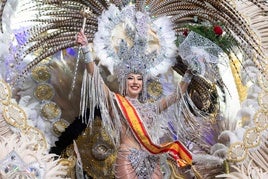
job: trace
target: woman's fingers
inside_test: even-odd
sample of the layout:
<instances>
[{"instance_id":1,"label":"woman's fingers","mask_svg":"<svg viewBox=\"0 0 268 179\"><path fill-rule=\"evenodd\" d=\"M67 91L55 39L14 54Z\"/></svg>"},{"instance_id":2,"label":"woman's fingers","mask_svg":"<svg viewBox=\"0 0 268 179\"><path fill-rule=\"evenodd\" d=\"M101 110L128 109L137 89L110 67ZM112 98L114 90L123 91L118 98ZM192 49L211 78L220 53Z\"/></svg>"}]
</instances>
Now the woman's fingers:
<instances>
[{"instance_id":1,"label":"woman's fingers","mask_svg":"<svg viewBox=\"0 0 268 179\"><path fill-rule=\"evenodd\" d=\"M81 31L77 33L76 38L76 42L81 44L82 45L87 45L88 43L88 41L86 35Z\"/></svg>"},{"instance_id":2,"label":"woman's fingers","mask_svg":"<svg viewBox=\"0 0 268 179\"><path fill-rule=\"evenodd\" d=\"M88 41L86 36L82 28L78 33L77 32L75 39L76 37L76 42L81 44L83 46L88 44Z\"/></svg>"},{"instance_id":3,"label":"woman's fingers","mask_svg":"<svg viewBox=\"0 0 268 179\"><path fill-rule=\"evenodd\" d=\"M84 33L84 31L82 27L80 30L80 33Z\"/></svg>"}]
</instances>

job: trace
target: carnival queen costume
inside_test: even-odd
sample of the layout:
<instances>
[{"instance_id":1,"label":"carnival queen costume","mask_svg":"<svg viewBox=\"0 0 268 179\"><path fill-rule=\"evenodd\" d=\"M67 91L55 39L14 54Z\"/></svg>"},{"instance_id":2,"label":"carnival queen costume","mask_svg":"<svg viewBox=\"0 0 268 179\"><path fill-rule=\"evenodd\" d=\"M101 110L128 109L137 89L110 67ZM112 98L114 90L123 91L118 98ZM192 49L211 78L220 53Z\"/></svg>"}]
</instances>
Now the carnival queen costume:
<instances>
[{"instance_id":1,"label":"carnival queen costume","mask_svg":"<svg viewBox=\"0 0 268 179\"><path fill-rule=\"evenodd\" d=\"M236 177L243 178L268 178L267 126L267 90L268 25L267 21L268 1L244 0L227 1L200 0L107 0L23 0L17 1L3 0L0 8L1 54L1 74L11 86L12 92L0 81L1 93L0 106L2 115L0 130L1 135L0 146L3 150L0 156L0 176L6 178L28 177L41 178L65 178L69 176L73 178L85 178L84 174L93 178L110 178L127 176L141 178L153 178L158 177L171 178L175 175L179 178L187 174L194 175L198 178ZM74 88L80 93L80 78L78 65L81 58L81 46L77 48L77 33L83 26L87 40L94 45L89 48L83 48L86 64L94 60L96 66L92 76L85 72L82 91L81 112L84 122L74 119L78 116L80 99ZM126 96L126 76L130 71L143 75L143 90L138 100ZM175 83L170 83L169 79L185 73L190 70L192 75L185 75L181 80L189 84L186 92ZM27 124L25 112L8 97L14 93L20 105L24 108L28 119ZM56 155L48 155L48 151L63 156L63 163L53 159ZM159 102L162 98L169 102L169 109ZM77 59L73 74L68 75L72 70L73 58ZM15 130L17 134L9 136L10 126ZM103 133L110 135L109 142ZM160 85L152 89L152 83ZM26 132L28 138L19 135ZM74 140L78 134L77 147ZM71 172L66 174L66 166ZM159 94L157 87L162 87Z\"/></svg>"},{"instance_id":2,"label":"carnival queen costume","mask_svg":"<svg viewBox=\"0 0 268 179\"><path fill-rule=\"evenodd\" d=\"M167 72L174 63L178 54L178 50L175 44L175 33L172 29L172 24L167 17L152 19L146 14L146 11L137 11L133 5L129 5L120 10L117 6L111 5L108 10L103 12L98 22L98 30L93 41L93 46L82 47L85 58L85 63L91 62L96 58L99 67L104 66L109 70L110 74L109 79L117 78L119 85L119 93L111 92L106 86L102 78L99 68L95 66L92 76L86 72L84 74L81 95L81 114L85 122L91 126L94 118L94 110L96 107L100 108L103 125L107 132L118 149L117 154L117 159L114 166L114 170L115 176L119 178L127 175L139 178L153 178L156 174L159 177L168 173L168 168L165 160L170 159L176 163L179 168L192 165L192 156L188 149L180 142L171 137L172 133L169 126L179 123L184 119L183 115L194 117L189 110L188 104L190 99L187 95L182 93L178 84L175 90L165 97L167 107L171 106L171 109L166 109L159 99L153 99L148 95L146 86L149 80L158 80L159 77ZM216 45L199 35L192 33L188 38L180 47L181 55L192 72L199 75L206 75L206 64L210 64L210 76L216 76L216 70L211 67L218 63L220 56L225 56L220 48ZM141 74L143 78L143 88L138 100L126 96L127 84L126 86L127 75L131 73ZM182 80L186 83L190 83L192 74L186 73ZM84 117L88 107L91 112L88 118ZM204 48L214 49L214 52L208 52ZM187 49L195 45L196 49ZM159 172L154 174L158 167ZM159 169L161 163L162 173Z\"/></svg>"}]
</instances>

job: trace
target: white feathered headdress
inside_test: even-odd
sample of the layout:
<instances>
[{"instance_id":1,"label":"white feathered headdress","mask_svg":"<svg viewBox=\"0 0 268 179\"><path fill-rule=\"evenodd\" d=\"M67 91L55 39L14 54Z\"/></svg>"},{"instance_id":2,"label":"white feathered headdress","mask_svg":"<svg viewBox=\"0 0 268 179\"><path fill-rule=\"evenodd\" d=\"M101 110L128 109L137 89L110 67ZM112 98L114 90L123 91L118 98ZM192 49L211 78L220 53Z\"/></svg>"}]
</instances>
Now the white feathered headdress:
<instances>
[{"instance_id":1,"label":"white feathered headdress","mask_svg":"<svg viewBox=\"0 0 268 179\"><path fill-rule=\"evenodd\" d=\"M94 42L94 50L101 63L99 64L106 66L110 72L118 77L134 71L136 71L156 76L167 71L167 69L173 65L177 54L177 49L175 43L176 38L175 33L172 29L172 25L167 17L163 17L154 19L150 18L148 14L136 10L134 5L128 5L121 10L114 5L111 5L108 10L104 11L102 15L100 16L98 26L98 31L95 35ZM120 66L120 71L119 69L115 67Z\"/></svg>"}]
</instances>

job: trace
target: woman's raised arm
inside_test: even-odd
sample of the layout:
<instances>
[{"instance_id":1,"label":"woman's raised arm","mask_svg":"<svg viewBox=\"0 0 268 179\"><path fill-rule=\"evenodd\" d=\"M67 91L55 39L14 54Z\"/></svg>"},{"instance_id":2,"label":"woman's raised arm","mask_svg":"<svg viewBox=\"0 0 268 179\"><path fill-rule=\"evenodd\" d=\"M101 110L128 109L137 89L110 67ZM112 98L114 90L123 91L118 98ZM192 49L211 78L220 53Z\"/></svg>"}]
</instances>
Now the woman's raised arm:
<instances>
[{"instance_id":1,"label":"woman's raised arm","mask_svg":"<svg viewBox=\"0 0 268 179\"><path fill-rule=\"evenodd\" d=\"M182 95L186 92L190 82L191 82L192 77L192 73L188 70L187 70L184 75L181 81L178 85L179 85L180 90L164 98L159 101L160 111L160 112L166 109L177 101L180 100L181 96Z\"/></svg>"},{"instance_id":2,"label":"woman's raised arm","mask_svg":"<svg viewBox=\"0 0 268 179\"><path fill-rule=\"evenodd\" d=\"M76 42L77 40L77 43L81 44L82 48L82 51L84 55L85 60L84 58L84 60L86 67L87 70L89 74L93 75L94 69L94 63L92 53L93 53L93 49L92 44L89 44L85 34L84 35L84 31L81 29L79 33L78 31Z\"/></svg>"},{"instance_id":3,"label":"woman's raised arm","mask_svg":"<svg viewBox=\"0 0 268 179\"><path fill-rule=\"evenodd\" d=\"M92 54L93 54L93 48L92 44L89 43L85 34L84 33L83 29L82 29L78 32L76 40L77 42L77 43L81 44L82 48L82 51L84 55L84 60L85 66L87 70L87 71L91 76L93 75L95 66L96 66L94 62L94 58ZM105 92L106 96L108 95L109 91L109 89L107 85L103 82L102 87Z\"/></svg>"}]
</instances>

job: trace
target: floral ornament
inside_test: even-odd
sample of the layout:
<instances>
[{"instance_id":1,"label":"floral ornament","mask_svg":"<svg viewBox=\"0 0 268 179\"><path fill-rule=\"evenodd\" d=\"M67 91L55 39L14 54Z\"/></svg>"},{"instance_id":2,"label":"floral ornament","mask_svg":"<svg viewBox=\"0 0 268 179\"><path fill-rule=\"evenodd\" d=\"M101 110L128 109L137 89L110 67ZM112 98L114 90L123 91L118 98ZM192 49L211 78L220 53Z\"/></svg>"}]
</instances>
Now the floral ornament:
<instances>
[{"instance_id":1,"label":"floral ornament","mask_svg":"<svg viewBox=\"0 0 268 179\"><path fill-rule=\"evenodd\" d=\"M216 26L215 25L213 29L214 33L218 36L221 36L223 33L222 27L218 25L217 25Z\"/></svg>"},{"instance_id":2,"label":"floral ornament","mask_svg":"<svg viewBox=\"0 0 268 179\"><path fill-rule=\"evenodd\" d=\"M219 25L213 25L195 24L193 25L187 25L186 27L187 29L183 31L183 35L186 36L190 33L187 31L193 31L201 35L202 36L207 38L219 46L227 55L232 47L237 45L237 44L234 38L233 38L226 33L224 33L223 27Z\"/></svg>"},{"instance_id":3,"label":"floral ornament","mask_svg":"<svg viewBox=\"0 0 268 179\"><path fill-rule=\"evenodd\" d=\"M183 32L183 35L186 36L189 34L188 28L187 30L186 28Z\"/></svg>"}]
</instances>

